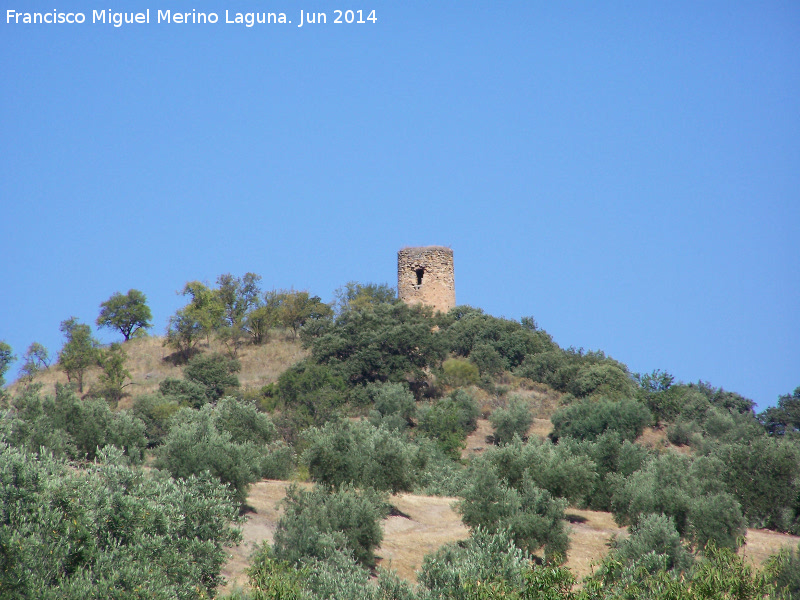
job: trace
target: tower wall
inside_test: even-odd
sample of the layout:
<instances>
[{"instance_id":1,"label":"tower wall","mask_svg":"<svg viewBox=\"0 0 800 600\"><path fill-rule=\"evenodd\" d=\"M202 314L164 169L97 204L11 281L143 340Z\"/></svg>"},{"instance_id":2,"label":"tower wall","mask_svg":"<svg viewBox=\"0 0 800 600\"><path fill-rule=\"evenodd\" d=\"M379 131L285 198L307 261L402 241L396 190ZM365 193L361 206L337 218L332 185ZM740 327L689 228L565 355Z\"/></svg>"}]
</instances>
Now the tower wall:
<instances>
[{"instance_id":1,"label":"tower wall","mask_svg":"<svg viewBox=\"0 0 800 600\"><path fill-rule=\"evenodd\" d=\"M401 249L398 253L398 297L408 304L422 303L440 311L445 312L456 306L454 276L453 250L442 246L426 246Z\"/></svg>"}]
</instances>

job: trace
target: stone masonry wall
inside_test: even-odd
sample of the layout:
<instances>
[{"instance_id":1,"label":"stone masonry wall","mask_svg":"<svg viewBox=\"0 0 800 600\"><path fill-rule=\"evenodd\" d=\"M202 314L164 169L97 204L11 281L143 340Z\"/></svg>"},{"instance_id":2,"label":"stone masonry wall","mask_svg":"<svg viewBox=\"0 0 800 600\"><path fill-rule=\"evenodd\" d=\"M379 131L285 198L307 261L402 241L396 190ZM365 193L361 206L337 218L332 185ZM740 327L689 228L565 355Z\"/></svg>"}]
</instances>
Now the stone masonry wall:
<instances>
[{"instance_id":1,"label":"stone masonry wall","mask_svg":"<svg viewBox=\"0 0 800 600\"><path fill-rule=\"evenodd\" d=\"M453 249L441 246L410 247L398 251L398 297L408 304L421 303L443 312L447 311L455 306L455 295Z\"/></svg>"}]
</instances>

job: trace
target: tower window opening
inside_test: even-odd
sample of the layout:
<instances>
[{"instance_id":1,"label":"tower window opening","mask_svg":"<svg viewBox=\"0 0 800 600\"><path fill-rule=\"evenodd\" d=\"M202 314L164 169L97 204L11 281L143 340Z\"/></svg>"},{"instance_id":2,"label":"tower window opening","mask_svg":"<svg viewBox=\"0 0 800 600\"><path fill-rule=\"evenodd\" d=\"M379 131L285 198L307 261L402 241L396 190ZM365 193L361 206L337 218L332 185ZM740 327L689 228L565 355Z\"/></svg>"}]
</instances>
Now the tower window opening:
<instances>
[{"instance_id":1,"label":"tower window opening","mask_svg":"<svg viewBox=\"0 0 800 600\"><path fill-rule=\"evenodd\" d=\"M422 285L422 282L424 273L424 269L422 268L418 268L417 270L416 268L417 286Z\"/></svg>"}]
</instances>

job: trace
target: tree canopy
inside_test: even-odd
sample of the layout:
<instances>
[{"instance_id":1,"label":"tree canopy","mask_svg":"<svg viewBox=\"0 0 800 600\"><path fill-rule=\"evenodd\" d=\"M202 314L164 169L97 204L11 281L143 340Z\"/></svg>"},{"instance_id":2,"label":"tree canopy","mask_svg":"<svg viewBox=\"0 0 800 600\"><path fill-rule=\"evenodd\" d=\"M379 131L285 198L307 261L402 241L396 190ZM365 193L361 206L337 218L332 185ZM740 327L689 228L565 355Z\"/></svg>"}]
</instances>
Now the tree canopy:
<instances>
[{"instance_id":1,"label":"tree canopy","mask_svg":"<svg viewBox=\"0 0 800 600\"><path fill-rule=\"evenodd\" d=\"M131 289L124 295L118 291L100 305L101 310L96 322L98 327L114 329L119 330L123 335L127 342L131 337L152 327L151 321L152 317L151 311L146 302L146 297L140 290Z\"/></svg>"}]
</instances>

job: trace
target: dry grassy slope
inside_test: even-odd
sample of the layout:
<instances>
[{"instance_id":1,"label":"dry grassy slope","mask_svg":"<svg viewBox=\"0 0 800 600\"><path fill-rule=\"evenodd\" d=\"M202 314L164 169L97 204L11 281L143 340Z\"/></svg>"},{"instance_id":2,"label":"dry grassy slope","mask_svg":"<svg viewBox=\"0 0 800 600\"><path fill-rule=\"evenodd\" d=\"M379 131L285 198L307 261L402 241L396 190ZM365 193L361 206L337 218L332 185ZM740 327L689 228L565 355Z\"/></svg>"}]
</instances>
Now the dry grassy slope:
<instances>
[{"instance_id":1,"label":"dry grassy slope","mask_svg":"<svg viewBox=\"0 0 800 600\"><path fill-rule=\"evenodd\" d=\"M396 571L400 577L414 582L425 555L448 543L466 538L469 534L453 507L456 498L432 497L409 494L399 494L391 498L391 503L407 516L391 516L384 520L384 540L377 552L382 566ZM250 553L264 542L271 543L281 514L280 502L289 483L281 481L262 481L252 487L247 503L256 511L247 515L243 528L243 543L230 550L229 559L223 569L223 575L229 582L220 592L229 592L236 587L244 587L247 583L246 570ZM617 526L610 513L569 508L567 512L571 541L567 565L578 578L590 574L593 568L608 552L608 542L613 535L626 535L626 529ZM748 529L747 543L739 552L757 566L784 547L797 547L800 537L759 530Z\"/></svg>"},{"instance_id":2,"label":"dry grassy slope","mask_svg":"<svg viewBox=\"0 0 800 600\"><path fill-rule=\"evenodd\" d=\"M171 349L163 347L163 337L152 336L128 341L123 346L128 356L126 365L131 374L132 384L126 388L127 395L120 404L120 408L128 408L134 396L156 391L160 382L167 377L182 378L182 366L176 366L168 358L171 353ZM300 343L288 336L277 332L268 343L260 346L245 346L238 351L237 356L243 366L238 375L242 388L257 388L274 381L287 368L307 355ZM55 383L67 383L66 375L54 365L38 375L34 381L43 383L46 390L51 390ZM92 368L86 374L84 380L84 391L88 391L97 381L99 368ZM212 340L210 344L200 344L200 350L226 353L226 348L219 342ZM12 394L19 382L11 386Z\"/></svg>"},{"instance_id":3,"label":"dry grassy slope","mask_svg":"<svg viewBox=\"0 0 800 600\"><path fill-rule=\"evenodd\" d=\"M392 498L393 505L409 517L391 516L384 523L384 542L378 553L384 566L394 569L403 577L413 581L425 555L446 543L465 538L468 534L452 506L455 499L404 494ZM256 510L249 514L243 528L243 543L232 549L223 573L229 581L226 590L247 583L245 571L251 550L265 541L270 544L280 515L279 501L284 497L288 482L262 481L253 486L247 503ZM607 543L612 535L624 534L625 530L617 526L609 513L569 509L571 547L567 564L579 578L588 574L592 565L601 559L608 550ZM166 359L170 353L160 337L147 337L130 341L125 344L133 384L128 389L129 395L120 404L120 409L129 406L134 396L155 391L165 377L181 377L182 369ZM276 380L280 373L306 355L299 343L279 333L264 346L242 348L237 355L243 366L238 376L244 389L256 388ZM560 395L546 386L510 377L508 381L499 381L513 394L528 398L535 418L528 436L544 438L551 430L550 416L557 407ZM800 538L761 530L748 530L747 543L741 551L755 564L759 565L782 547L799 545ZM468 437L464 458L482 453L488 445L486 438L493 432L489 420L480 419L477 431ZM663 430L647 429L637 442L643 445L663 450L670 447ZM505 398L500 399L474 387L471 392L475 394L485 415L505 403ZM36 378L49 390L57 382L66 383L66 376L54 366ZM85 390L97 381L97 369L88 371L85 380ZM225 347L213 340L210 345L202 345L201 350L225 352Z\"/></svg>"},{"instance_id":4,"label":"dry grassy slope","mask_svg":"<svg viewBox=\"0 0 800 600\"><path fill-rule=\"evenodd\" d=\"M424 556L447 543L467 538L468 533L453 505L457 498L434 497L409 494L399 494L391 498L392 504L407 516L390 516L384 522L384 540L377 554L382 566L396 571L399 576L410 581L416 581L416 572L421 567ZM256 510L249 514L243 528L243 543L230 551L230 557L222 572L229 582L222 591L228 592L237 586L244 587L247 582L246 570L249 557L253 550L264 542L271 543L281 514L280 502L289 483L278 481L262 481L252 487L247 503ZM608 553L608 543L612 536L626 535L627 528L617 526L611 513L570 508L568 512L570 543L567 565L576 577L581 578L591 573L593 567ZM763 530L748 529L746 543L739 552L757 566L784 547L797 547L800 537ZM488 419L479 419L477 430L469 436L463 455L466 458L483 452L487 446L486 437L493 432ZM665 448L669 445L662 430L648 430L638 442L650 447ZM529 431L529 437L545 438L552 428L549 419L536 418Z\"/></svg>"}]
</instances>

